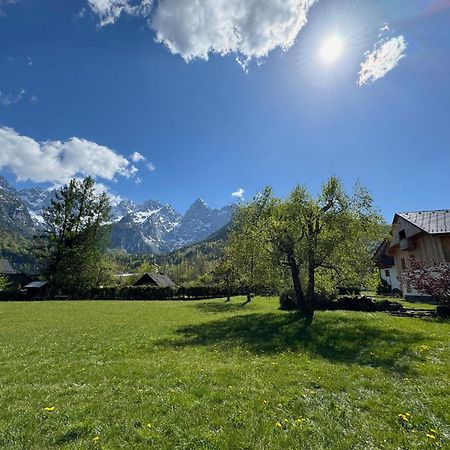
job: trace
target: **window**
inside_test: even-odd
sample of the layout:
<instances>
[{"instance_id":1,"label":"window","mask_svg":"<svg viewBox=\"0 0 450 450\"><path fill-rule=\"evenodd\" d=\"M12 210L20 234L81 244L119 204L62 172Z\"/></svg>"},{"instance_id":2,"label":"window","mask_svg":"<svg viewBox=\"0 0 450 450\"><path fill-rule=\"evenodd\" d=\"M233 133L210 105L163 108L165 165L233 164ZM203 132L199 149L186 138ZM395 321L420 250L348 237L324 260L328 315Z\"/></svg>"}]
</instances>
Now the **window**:
<instances>
[{"instance_id":1,"label":"window","mask_svg":"<svg viewBox=\"0 0 450 450\"><path fill-rule=\"evenodd\" d=\"M386 277L390 277L390 271L389 270L385 270L385 275Z\"/></svg>"},{"instance_id":2,"label":"window","mask_svg":"<svg viewBox=\"0 0 450 450\"><path fill-rule=\"evenodd\" d=\"M399 238L400 240L405 239L406 239L406 234L405 230L400 230L399 233Z\"/></svg>"}]
</instances>

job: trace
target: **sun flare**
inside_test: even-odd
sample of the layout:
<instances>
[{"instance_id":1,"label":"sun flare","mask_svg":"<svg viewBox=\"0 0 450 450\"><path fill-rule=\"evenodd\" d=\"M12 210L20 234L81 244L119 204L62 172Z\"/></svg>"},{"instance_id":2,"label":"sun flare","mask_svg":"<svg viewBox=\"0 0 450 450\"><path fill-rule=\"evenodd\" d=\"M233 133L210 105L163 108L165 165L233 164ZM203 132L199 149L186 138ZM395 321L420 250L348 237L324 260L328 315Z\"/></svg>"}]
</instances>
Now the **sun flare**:
<instances>
[{"instance_id":1,"label":"sun flare","mask_svg":"<svg viewBox=\"0 0 450 450\"><path fill-rule=\"evenodd\" d=\"M337 35L332 35L327 38L323 43L320 50L320 56L322 60L326 63L332 63L339 59L344 49L344 44L342 39Z\"/></svg>"}]
</instances>

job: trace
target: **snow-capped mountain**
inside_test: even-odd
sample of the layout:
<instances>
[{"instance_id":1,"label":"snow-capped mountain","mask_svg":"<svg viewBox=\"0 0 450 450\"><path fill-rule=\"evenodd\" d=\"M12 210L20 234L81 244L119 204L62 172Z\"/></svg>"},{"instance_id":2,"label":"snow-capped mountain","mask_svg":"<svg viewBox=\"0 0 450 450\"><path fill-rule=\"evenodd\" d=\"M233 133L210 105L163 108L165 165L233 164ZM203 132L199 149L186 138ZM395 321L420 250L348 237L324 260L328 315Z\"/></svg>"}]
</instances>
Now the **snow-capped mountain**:
<instances>
[{"instance_id":1,"label":"snow-capped mountain","mask_svg":"<svg viewBox=\"0 0 450 450\"><path fill-rule=\"evenodd\" d=\"M156 253L166 253L184 246L201 241L227 224L231 219L234 207L227 206L219 210L209 208L203 200L197 199L184 215L179 214L174 208L167 204L163 204L157 201L150 200L140 205L135 205L129 202L125 205L122 201L112 212L112 217L116 219L112 226L111 240L113 248L123 249L131 253L151 252Z\"/></svg>"},{"instance_id":2,"label":"snow-capped mountain","mask_svg":"<svg viewBox=\"0 0 450 450\"><path fill-rule=\"evenodd\" d=\"M38 227L42 225L44 221L42 214L44 209L50 205L52 197L54 196L54 191L45 190L40 188L31 188L18 191L17 194L18 196L27 208L30 215L33 221L35 226Z\"/></svg>"},{"instance_id":3,"label":"snow-capped mountain","mask_svg":"<svg viewBox=\"0 0 450 450\"><path fill-rule=\"evenodd\" d=\"M166 253L188 245L202 241L228 223L232 217L234 206L226 206L220 209L212 209L201 199L197 199L183 216L170 205L154 200L148 200L140 205L128 200L124 200L113 206L111 213L111 247L133 253ZM19 229L36 231L43 223L43 210L49 206L55 192L38 188L34 188L17 191L9 184L5 178L0 177L0 224L8 220L9 228L13 226Z\"/></svg>"},{"instance_id":4,"label":"snow-capped mountain","mask_svg":"<svg viewBox=\"0 0 450 450\"><path fill-rule=\"evenodd\" d=\"M21 201L15 188L10 185L4 177L0 176L0 231L4 231L10 233L18 233L29 236L32 232L34 225L27 208L23 202Z\"/></svg>"}]
</instances>

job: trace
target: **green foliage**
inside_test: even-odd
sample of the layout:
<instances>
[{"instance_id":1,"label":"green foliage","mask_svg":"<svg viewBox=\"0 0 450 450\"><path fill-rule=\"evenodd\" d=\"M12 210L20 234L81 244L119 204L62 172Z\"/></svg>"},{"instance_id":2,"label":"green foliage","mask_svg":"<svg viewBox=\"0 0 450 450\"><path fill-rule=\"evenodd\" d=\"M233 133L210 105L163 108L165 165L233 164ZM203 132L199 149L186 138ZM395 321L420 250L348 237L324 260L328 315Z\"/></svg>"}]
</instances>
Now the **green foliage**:
<instances>
[{"instance_id":1,"label":"green foliage","mask_svg":"<svg viewBox=\"0 0 450 450\"><path fill-rule=\"evenodd\" d=\"M0 304L0 351L2 366L0 373L0 448L11 450L34 449L233 449L448 449L450 430L448 405L450 324L437 321L399 318L383 313L319 311L312 326L306 329L295 314L278 311L276 298L255 298L247 308L240 308L244 298L237 298L226 304L223 300L194 302L49 302ZM408 425L399 414L409 413ZM433 443L427 435L436 430Z\"/></svg>"},{"instance_id":2,"label":"green foliage","mask_svg":"<svg viewBox=\"0 0 450 450\"><path fill-rule=\"evenodd\" d=\"M58 292L73 294L103 283L111 270L109 263L104 260L104 256L107 243L107 229L105 225L109 217L110 210L109 199L106 193L98 195L95 192L95 183L92 178L88 177L81 181L72 180L57 192L49 207L44 211L45 229L44 234L39 237L39 248L41 252L41 256L47 263L47 273L52 284Z\"/></svg>"},{"instance_id":3,"label":"green foliage","mask_svg":"<svg viewBox=\"0 0 450 450\"><path fill-rule=\"evenodd\" d=\"M8 281L6 277L2 275L0 275L0 290L1 290L7 285Z\"/></svg>"},{"instance_id":4,"label":"green foliage","mask_svg":"<svg viewBox=\"0 0 450 450\"><path fill-rule=\"evenodd\" d=\"M372 283L375 270L371 260L374 246L387 232L387 228L383 220L374 209L372 199L368 193L360 184L356 185L352 194L347 194L340 180L332 176L322 187L320 193L316 196L311 195L305 187L297 186L285 200L280 200L273 197L271 189L267 189L251 203L242 207L235 218L236 224L230 237L227 252L237 273L246 275L245 283L251 286L252 279L267 280L276 283L283 279L281 274L289 275L295 295L297 307L312 318L315 298L319 295L329 295L336 291L337 286L367 286Z\"/></svg>"}]
</instances>

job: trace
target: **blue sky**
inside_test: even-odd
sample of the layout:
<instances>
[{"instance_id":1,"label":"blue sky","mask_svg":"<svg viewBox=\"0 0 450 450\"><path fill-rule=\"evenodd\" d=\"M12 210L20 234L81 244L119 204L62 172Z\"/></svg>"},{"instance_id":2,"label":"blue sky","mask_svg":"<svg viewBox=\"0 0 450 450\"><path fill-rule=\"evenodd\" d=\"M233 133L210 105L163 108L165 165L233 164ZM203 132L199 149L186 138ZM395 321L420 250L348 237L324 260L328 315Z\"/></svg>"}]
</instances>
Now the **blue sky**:
<instances>
[{"instance_id":1,"label":"blue sky","mask_svg":"<svg viewBox=\"0 0 450 450\"><path fill-rule=\"evenodd\" d=\"M226 11L211 0L196 2L189 0L161 0L157 3L120 0L0 0L0 172L20 188L36 184L46 187L91 171L114 195L137 201L155 198L183 211L199 196L215 208L237 199L230 195L241 187L247 200L266 185L271 185L278 196L284 196L298 183L307 185L315 192L332 173L341 177L349 188L359 179L367 186L388 221L395 211L449 208L450 181L450 1L317 1L309 7L304 0L231 0ZM343 51L331 64L321 57L322 45L332 36L338 36ZM242 17L231 31L226 26L238 11ZM133 161L132 153L139 152L146 160ZM365 78L359 71L365 61Z\"/></svg>"}]
</instances>

